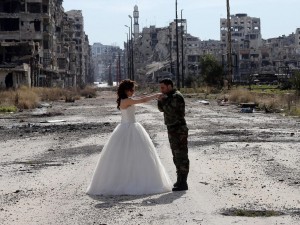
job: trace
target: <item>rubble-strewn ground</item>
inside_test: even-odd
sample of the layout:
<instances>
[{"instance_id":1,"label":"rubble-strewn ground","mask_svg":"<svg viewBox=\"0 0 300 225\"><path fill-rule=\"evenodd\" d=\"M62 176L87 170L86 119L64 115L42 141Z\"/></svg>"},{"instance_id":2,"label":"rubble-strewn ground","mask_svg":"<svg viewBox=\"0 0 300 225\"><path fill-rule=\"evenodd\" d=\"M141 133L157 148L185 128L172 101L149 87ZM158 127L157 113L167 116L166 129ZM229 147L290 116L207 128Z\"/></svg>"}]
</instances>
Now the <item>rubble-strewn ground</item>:
<instances>
[{"instance_id":1,"label":"rubble-strewn ground","mask_svg":"<svg viewBox=\"0 0 300 225\"><path fill-rule=\"evenodd\" d=\"M187 224L220 225L236 224L241 225L271 225L275 224L300 225L300 152L299 148L300 132L300 120L296 118L287 118L280 115L259 113L241 114L236 106L219 106L213 102L209 105L204 105L198 102L199 99L187 98L187 120L190 130L189 145L191 169L188 181L190 190L186 192L169 193L147 196L89 197L85 193L102 148L112 131L120 120L120 114L116 108L114 92L101 92L97 99L82 99L74 103L54 102L51 108L26 111L11 115L0 115L0 224L6 225L19 224L29 225L68 224ZM162 115L157 109L155 101L137 107L137 119L146 128L153 140L163 163L172 180L175 181L175 171L163 122Z\"/></svg>"}]
</instances>

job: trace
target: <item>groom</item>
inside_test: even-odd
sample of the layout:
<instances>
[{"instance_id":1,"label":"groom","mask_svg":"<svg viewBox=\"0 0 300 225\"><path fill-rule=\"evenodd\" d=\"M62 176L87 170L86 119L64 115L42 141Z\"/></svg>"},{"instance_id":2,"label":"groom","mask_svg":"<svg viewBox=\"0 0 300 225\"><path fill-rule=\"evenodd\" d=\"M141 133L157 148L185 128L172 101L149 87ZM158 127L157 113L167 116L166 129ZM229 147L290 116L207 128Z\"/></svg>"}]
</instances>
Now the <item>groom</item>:
<instances>
[{"instance_id":1,"label":"groom","mask_svg":"<svg viewBox=\"0 0 300 225\"><path fill-rule=\"evenodd\" d=\"M160 89L163 95L158 98L158 109L164 113L164 120L167 127L168 132L168 136L173 157L173 161L176 167L177 177L177 182L174 184L173 191L181 191L188 190L187 178L189 171L189 163L187 142L188 134L188 129L186 125L185 114L185 102L183 97L181 93L177 90L173 88L173 83L171 79L164 79L159 82L160 84Z\"/></svg>"}]
</instances>

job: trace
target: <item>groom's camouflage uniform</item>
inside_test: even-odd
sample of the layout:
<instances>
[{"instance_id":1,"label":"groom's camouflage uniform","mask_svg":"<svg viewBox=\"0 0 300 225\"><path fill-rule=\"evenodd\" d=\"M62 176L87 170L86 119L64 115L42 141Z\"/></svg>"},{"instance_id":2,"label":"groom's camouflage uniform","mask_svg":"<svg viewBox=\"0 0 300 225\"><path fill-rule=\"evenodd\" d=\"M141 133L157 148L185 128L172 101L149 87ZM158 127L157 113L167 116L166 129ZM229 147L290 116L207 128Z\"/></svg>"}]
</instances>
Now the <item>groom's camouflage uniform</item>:
<instances>
[{"instance_id":1,"label":"groom's camouflage uniform","mask_svg":"<svg viewBox=\"0 0 300 225\"><path fill-rule=\"evenodd\" d=\"M188 133L188 129L186 125L185 114L185 102L183 97L181 93L174 89L166 95L167 96L158 102L158 109L162 112L164 112L164 120L167 127L169 140L172 151L174 164L175 164L178 175L183 175L187 176L189 169L188 149L187 144Z\"/></svg>"}]
</instances>

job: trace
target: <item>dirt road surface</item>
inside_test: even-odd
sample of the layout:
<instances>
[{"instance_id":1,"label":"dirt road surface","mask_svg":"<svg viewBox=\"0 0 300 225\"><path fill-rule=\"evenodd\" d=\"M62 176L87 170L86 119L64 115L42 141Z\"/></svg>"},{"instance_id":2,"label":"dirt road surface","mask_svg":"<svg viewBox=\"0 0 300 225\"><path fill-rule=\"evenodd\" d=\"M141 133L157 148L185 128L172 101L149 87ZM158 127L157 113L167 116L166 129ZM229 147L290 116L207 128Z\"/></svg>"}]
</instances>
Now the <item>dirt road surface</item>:
<instances>
[{"instance_id":1,"label":"dirt road surface","mask_svg":"<svg viewBox=\"0 0 300 225\"><path fill-rule=\"evenodd\" d=\"M92 197L84 194L98 160L102 148L114 128L120 121L120 114L115 105L114 93L103 91L97 98L79 100L74 103L57 102L51 103L52 107L6 115L0 115L0 225L75 225L106 224L110 225L121 224L163 224L172 225L181 224L222 225L300 225L300 152L299 148L300 132L300 120L296 118L288 118L281 115L259 113L240 113L238 106L219 106L214 102L204 106L195 98L187 98L186 117L190 131L189 140L190 174L188 178L189 190L185 192L168 193L146 196ZM157 109L155 101L137 107L137 119L149 133L156 146L161 159L172 180L175 181L176 176L162 115Z\"/></svg>"}]
</instances>

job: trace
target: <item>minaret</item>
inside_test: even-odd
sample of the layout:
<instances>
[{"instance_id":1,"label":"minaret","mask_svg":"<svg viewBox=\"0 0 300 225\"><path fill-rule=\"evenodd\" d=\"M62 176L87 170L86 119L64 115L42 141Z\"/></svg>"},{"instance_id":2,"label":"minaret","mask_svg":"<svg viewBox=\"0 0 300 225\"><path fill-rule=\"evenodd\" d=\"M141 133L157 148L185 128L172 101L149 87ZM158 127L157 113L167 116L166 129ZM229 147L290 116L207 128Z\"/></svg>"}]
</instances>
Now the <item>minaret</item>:
<instances>
[{"instance_id":1,"label":"minaret","mask_svg":"<svg viewBox=\"0 0 300 225\"><path fill-rule=\"evenodd\" d=\"M138 6L136 5L135 4L133 13L134 21L134 32L133 36L134 34L134 39L137 39L139 34L139 21L138 23L139 15Z\"/></svg>"}]
</instances>

